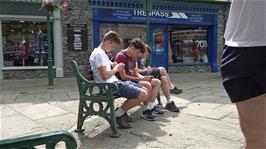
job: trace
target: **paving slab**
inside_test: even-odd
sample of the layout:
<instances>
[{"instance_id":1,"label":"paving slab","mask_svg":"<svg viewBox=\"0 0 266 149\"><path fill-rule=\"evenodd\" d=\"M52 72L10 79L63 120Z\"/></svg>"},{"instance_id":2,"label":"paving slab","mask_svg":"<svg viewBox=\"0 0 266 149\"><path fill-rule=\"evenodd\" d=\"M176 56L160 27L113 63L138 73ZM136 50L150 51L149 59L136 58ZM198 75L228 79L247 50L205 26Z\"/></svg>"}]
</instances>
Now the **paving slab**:
<instances>
[{"instance_id":1,"label":"paving slab","mask_svg":"<svg viewBox=\"0 0 266 149\"><path fill-rule=\"evenodd\" d=\"M46 103L41 103L43 104L33 104L28 106L20 107L19 107L15 109L24 115L32 119L32 120L36 120L40 119L47 118L58 115L62 115L70 112L67 111L50 104Z\"/></svg>"},{"instance_id":2,"label":"paving slab","mask_svg":"<svg viewBox=\"0 0 266 149\"><path fill-rule=\"evenodd\" d=\"M9 106L4 105L0 105L0 117L3 118L1 117L6 117L18 114L14 109L9 107Z\"/></svg>"},{"instance_id":3,"label":"paving slab","mask_svg":"<svg viewBox=\"0 0 266 149\"><path fill-rule=\"evenodd\" d=\"M65 101L61 102L63 101L52 101L48 103L56 106L60 108L70 112L73 113L78 114L79 100L69 100Z\"/></svg>"},{"instance_id":4,"label":"paving slab","mask_svg":"<svg viewBox=\"0 0 266 149\"><path fill-rule=\"evenodd\" d=\"M6 117L2 117L1 120L1 130L0 134L1 136L0 138L3 139L11 138L16 137L23 136L29 134L40 132L47 132L48 130L47 128L42 126L37 122L24 116L25 115L17 114L19 115L14 115Z\"/></svg>"},{"instance_id":5,"label":"paving slab","mask_svg":"<svg viewBox=\"0 0 266 149\"><path fill-rule=\"evenodd\" d=\"M64 130L68 130L72 128L72 127L76 125L77 121L77 114L69 113L67 114L59 115L51 117L38 120L35 121L37 122L44 127L48 128L48 129L53 131Z\"/></svg>"},{"instance_id":6,"label":"paving slab","mask_svg":"<svg viewBox=\"0 0 266 149\"><path fill-rule=\"evenodd\" d=\"M209 118L214 119L220 120L219 119L223 118L228 115L232 112L231 110L225 107L223 107L223 105L215 103L200 103L194 102L196 103L192 103L188 105L187 106L187 107L182 110L182 113L193 115L197 115L197 116ZM225 109L227 110L224 110Z\"/></svg>"},{"instance_id":7,"label":"paving slab","mask_svg":"<svg viewBox=\"0 0 266 149\"><path fill-rule=\"evenodd\" d=\"M206 148L233 149L237 149L243 147L243 137L239 127L238 116L235 105L231 103L222 86L220 75L211 73L179 73L175 74L170 74L171 79L178 87L183 89L183 93L179 95L171 95L172 99L181 108L181 113L170 112L163 109L166 114L162 117L157 117L155 122L150 122L142 119L140 116L144 106L138 106L129 111L129 114L134 117L133 128L126 130L119 129L120 138L110 138L111 130L109 125L106 120L97 116L91 116L86 119L83 126L85 129L84 134L75 133L79 98L75 78L65 78L59 79L55 78L55 86L51 87L47 87L47 79L19 80L5 80L1 81L1 97L0 106L1 114L0 133L1 139L10 138L57 130L66 130L73 134L77 141L79 149L94 148L122 148L135 148L139 149L148 148L187 148L191 149ZM115 100L115 107L120 106L126 100L123 98L119 98ZM161 99L164 106L166 102L164 95L161 92ZM64 145L60 142L59 148L61 149ZM43 146L37 147L42 148Z\"/></svg>"}]
</instances>

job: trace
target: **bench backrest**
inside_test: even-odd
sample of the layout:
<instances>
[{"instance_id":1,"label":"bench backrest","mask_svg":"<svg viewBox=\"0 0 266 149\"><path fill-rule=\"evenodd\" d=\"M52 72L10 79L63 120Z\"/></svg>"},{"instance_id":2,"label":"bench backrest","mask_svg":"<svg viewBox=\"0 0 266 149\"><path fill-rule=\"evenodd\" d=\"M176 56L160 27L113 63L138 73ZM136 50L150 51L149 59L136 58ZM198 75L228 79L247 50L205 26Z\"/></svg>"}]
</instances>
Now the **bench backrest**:
<instances>
[{"instance_id":1,"label":"bench backrest","mask_svg":"<svg viewBox=\"0 0 266 149\"><path fill-rule=\"evenodd\" d=\"M83 88L83 82L89 82L94 83L94 81L90 81L83 76L80 71L78 67L78 65L76 61L75 60L71 60L71 66L73 70L74 74L76 78L77 83L80 95L82 94Z\"/></svg>"},{"instance_id":2,"label":"bench backrest","mask_svg":"<svg viewBox=\"0 0 266 149\"><path fill-rule=\"evenodd\" d=\"M56 144L59 142L64 141L67 149L76 149L77 147L77 143L73 135L66 131L57 131L53 132L38 134L21 137L12 139L1 140L0 143L0 148L3 149L31 149L35 147L35 146L44 145L46 149L55 149Z\"/></svg>"}]
</instances>

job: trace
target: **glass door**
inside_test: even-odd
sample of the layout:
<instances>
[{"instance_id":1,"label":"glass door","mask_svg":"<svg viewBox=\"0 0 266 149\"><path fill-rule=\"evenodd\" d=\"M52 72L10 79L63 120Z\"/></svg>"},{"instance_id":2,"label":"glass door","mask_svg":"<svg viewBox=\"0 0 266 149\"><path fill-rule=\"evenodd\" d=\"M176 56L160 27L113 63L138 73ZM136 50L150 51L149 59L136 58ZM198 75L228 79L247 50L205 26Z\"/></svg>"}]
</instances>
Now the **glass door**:
<instances>
[{"instance_id":1,"label":"glass door","mask_svg":"<svg viewBox=\"0 0 266 149\"><path fill-rule=\"evenodd\" d=\"M167 26L165 25L153 25L151 26L152 34L151 41L152 45L149 45L153 48L151 56L152 64L152 65L157 67L161 66L166 67L167 70L168 64L168 45L167 43L168 39Z\"/></svg>"}]
</instances>

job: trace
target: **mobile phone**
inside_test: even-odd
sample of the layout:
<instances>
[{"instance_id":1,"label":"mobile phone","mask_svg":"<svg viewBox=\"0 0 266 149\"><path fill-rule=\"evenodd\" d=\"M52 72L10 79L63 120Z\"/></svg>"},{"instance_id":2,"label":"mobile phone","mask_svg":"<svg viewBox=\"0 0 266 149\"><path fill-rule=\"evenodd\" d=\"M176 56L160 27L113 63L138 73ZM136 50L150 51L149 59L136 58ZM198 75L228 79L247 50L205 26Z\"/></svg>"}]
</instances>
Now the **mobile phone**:
<instances>
[{"instance_id":1,"label":"mobile phone","mask_svg":"<svg viewBox=\"0 0 266 149\"><path fill-rule=\"evenodd\" d=\"M153 76L147 76L152 79L153 78L155 77Z\"/></svg>"}]
</instances>

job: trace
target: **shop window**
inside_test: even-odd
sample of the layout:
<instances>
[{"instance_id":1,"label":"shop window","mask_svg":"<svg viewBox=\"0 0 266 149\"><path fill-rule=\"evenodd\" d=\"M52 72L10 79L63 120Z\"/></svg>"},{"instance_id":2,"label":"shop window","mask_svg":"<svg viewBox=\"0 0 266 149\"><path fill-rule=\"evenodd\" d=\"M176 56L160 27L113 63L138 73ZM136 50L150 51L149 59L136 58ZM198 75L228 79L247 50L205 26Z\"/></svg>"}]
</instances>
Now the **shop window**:
<instances>
[{"instance_id":1,"label":"shop window","mask_svg":"<svg viewBox=\"0 0 266 149\"><path fill-rule=\"evenodd\" d=\"M208 46L207 29L203 29L200 27L179 27L174 26L170 27L170 39L169 37L170 43L169 58L172 59L168 62L171 64L180 63L199 63L199 62L203 63L207 63L208 61Z\"/></svg>"},{"instance_id":2,"label":"shop window","mask_svg":"<svg viewBox=\"0 0 266 149\"><path fill-rule=\"evenodd\" d=\"M47 66L47 60L48 56L47 49L46 22L23 21L2 21L2 29L3 45L4 67L19 66ZM53 52L52 55L53 57Z\"/></svg>"}]
</instances>

